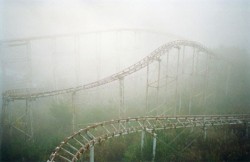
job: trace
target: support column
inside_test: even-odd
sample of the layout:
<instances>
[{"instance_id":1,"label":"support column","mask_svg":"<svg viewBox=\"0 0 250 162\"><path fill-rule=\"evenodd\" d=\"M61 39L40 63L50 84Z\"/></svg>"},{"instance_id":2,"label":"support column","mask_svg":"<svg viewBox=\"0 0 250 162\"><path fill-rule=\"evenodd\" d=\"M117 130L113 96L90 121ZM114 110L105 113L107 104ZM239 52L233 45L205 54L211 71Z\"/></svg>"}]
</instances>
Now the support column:
<instances>
[{"instance_id":1,"label":"support column","mask_svg":"<svg viewBox=\"0 0 250 162\"><path fill-rule=\"evenodd\" d=\"M12 129L11 116L11 107L10 109L9 105L11 101L7 99L4 101L3 119L4 129L3 131L6 133L8 132L8 135L11 135L12 133L12 131L13 127Z\"/></svg>"},{"instance_id":2,"label":"support column","mask_svg":"<svg viewBox=\"0 0 250 162\"><path fill-rule=\"evenodd\" d=\"M207 136L207 130L205 117L203 117L203 123L204 137L204 142L206 140Z\"/></svg>"},{"instance_id":3,"label":"support column","mask_svg":"<svg viewBox=\"0 0 250 162\"><path fill-rule=\"evenodd\" d=\"M71 96L72 111L72 132L75 132L76 128L76 118L75 103L75 96L76 92L73 92Z\"/></svg>"},{"instance_id":4,"label":"support column","mask_svg":"<svg viewBox=\"0 0 250 162\"><path fill-rule=\"evenodd\" d=\"M168 76L169 78L168 73L168 68L169 64L168 66L169 62L169 51L168 50L166 56L167 54L166 66L166 93L168 93ZM166 94L166 104L167 102L167 95L169 94Z\"/></svg>"},{"instance_id":5,"label":"support column","mask_svg":"<svg viewBox=\"0 0 250 162\"><path fill-rule=\"evenodd\" d=\"M193 92L193 87L194 73L194 69L195 55L195 49L193 46L193 54L192 65L192 69L190 81L191 83L189 91L189 116L191 113L192 102Z\"/></svg>"},{"instance_id":6,"label":"support column","mask_svg":"<svg viewBox=\"0 0 250 162\"><path fill-rule=\"evenodd\" d=\"M156 138L157 134L153 133L153 155L152 153L153 157L152 158L152 162L156 161L155 160L156 150Z\"/></svg>"},{"instance_id":7,"label":"support column","mask_svg":"<svg viewBox=\"0 0 250 162\"><path fill-rule=\"evenodd\" d=\"M145 116L149 110L148 109L148 96L149 82L149 64L147 64L147 72L146 76L147 74L146 78L147 76L146 83L146 105Z\"/></svg>"},{"instance_id":8,"label":"support column","mask_svg":"<svg viewBox=\"0 0 250 162\"><path fill-rule=\"evenodd\" d=\"M197 50L196 55L195 69L195 74L198 75L199 75L199 52L201 51Z\"/></svg>"},{"instance_id":9,"label":"support column","mask_svg":"<svg viewBox=\"0 0 250 162\"><path fill-rule=\"evenodd\" d=\"M178 52L177 57L177 66L176 71L177 69L176 74L176 80L175 95L175 101L176 99L175 104L176 104L175 107L174 115L178 114L177 113L178 101L178 90L179 82L178 84L179 77L178 79L179 75L179 59L180 51L180 47L177 47ZM180 113L180 109L179 107L179 111Z\"/></svg>"},{"instance_id":10,"label":"support column","mask_svg":"<svg viewBox=\"0 0 250 162\"><path fill-rule=\"evenodd\" d=\"M180 114L182 106L182 97L183 87L182 83L179 83L179 114ZM178 52L178 59L180 56L180 51L181 47ZM183 48L183 56L184 54L184 46ZM182 70L184 65L184 64L180 65L182 66ZM183 59L182 62L183 64ZM178 80L179 82L179 77ZM179 72L178 73L179 75Z\"/></svg>"},{"instance_id":11,"label":"support column","mask_svg":"<svg viewBox=\"0 0 250 162\"><path fill-rule=\"evenodd\" d=\"M192 65L192 77L194 75L195 69L195 53L196 51L194 47L193 48L193 52Z\"/></svg>"},{"instance_id":12,"label":"support column","mask_svg":"<svg viewBox=\"0 0 250 162\"><path fill-rule=\"evenodd\" d=\"M204 142L206 140L207 136L207 127L205 125L203 129L204 129Z\"/></svg>"},{"instance_id":13,"label":"support column","mask_svg":"<svg viewBox=\"0 0 250 162\"><path fill-rule=\"evenodd\" d=\"M161 65L161 61L159 57L157 61L158 61L158 70L157 83L157 107L159 104L159 95L160 81ZM156 115L158 115L157 111L158 112L157 110L156 110Z\"/></svg>"},{"instance_id":14,"label":"support column","mask_svg":"<svg viewBox=\"0 0 250 162\"><path fill-rule=\"evenodd\" d=\"M145 135L145 131L143 130L141 134L141 153L142 153L144 146Z\"/></svg>"},{"instance_id":15,"label":"support column","mask_svg":"<svg viewBox=\"0 0 250 162\"><path fill-rule=\"evenodd\" d=\"M50 47L52 48L51 52L52 50L51 55L51 64L52 68L53 80L53 85L54 83L53 87L54 89L58 89L57 79L56 72L57 64L56 66L57 60L56 61L57 49L57 40L55 36L54 38L52 38L51 42L52 46ZM57 104L58 102L59 104L59 99L58 95L55 95L54 98Z\"/></svg>"},{"instance_id":16,"label":"support column","mask_svg":"<svg viewBox=\"0 0 250 162\"><path fill-rule=\"evenodd\" d=\"M166 51L166 58L167 56L166 61L166 84L165 82L166 86L165 84L166 90L165 88L166 91L165 104L169 103L168 102L168 84L169 78L168 80L169 76L168 77L169 73L168 74L169 70L168 72L169 66L169 51ZM164 112L165 110L164 115L166 111L167 113L168 107L169 106L165 106L165 108Z\"/></svg>"},{"instance_id":17,"label":"support column","mask_svg":"<svg viewBox=\"0 0 250 162\"><path fill-rule=\"evenodd\" d=\"M75 72L76 82L76 86L80 85L79 84L79 80L80 68L80 38L78 34L77 33L74 37L74 46L75 62Z\"/></svg>"},{"instance_id":18,"label":"support column","mask_svg":"<svg viewBox=\"0 0 250 162\"><path fill-rule=\"evenodd\" d=\"M5 130L6 126L5 123L6 111L8 104L8 102L6 98L4 96L2 99L2 107L1 118L0 133L0 150L2 150L2 143L3 139L6 129ZM2 158L2 151L0 151L0 158Z\"/></svg>"},{"instance_id":19,"label":"support column","mask_svg":"<svg viewBox=\"0 0 250 162\"><path fill-rule=\"evenodd\" d=\"M230 75L231 67L229 64L227 67L227 73L226 86L226 90L225 91L227 97L228 95L229 87L229 83Z\"/></svg>"},{"instance_id":20,"label":"support column","mask_svg":"<svg viewBox=\"0 0 250 162\"><path fill-rule=\"evenodd\" d=\"M29 103L27 98L25 101L26 108L25 106L25 120L24 118L25 122L25 126L24 130L25 134L25 142L27 140L27 136L26 136L28 133L28 115Z\"/></svg>"},{"instance_id":21,"label":"support column","mask_svg":"<svg viewBox=\"0 0 250 162\"><path fill-rule=\"evenodd\" d=\"M25 129L24 127L25 131L25 140L27 140L27 138L26 134L28 134L28 116L29 102L27 98L25 102L26 103L25 112Z\"/></svg>"},{"instance_id":22,"label":"support column","mask_svg":"<svg viewBox=\"0 0 250 162\"><path fill-rule=\"evenodd\" d=\"M26 46L28 62L28 82L29 80L28 87L31 88L32 88L32 60L31 56L32 58L31 53L31 45L30 41L27 41Z\"/></svg>"},{"instance_id":23,"label":"support column","mask_svg":"<svg viewBox=\"0 0 250 162\"><path fill-rule=\"evenodd\" d=\"M126 111L124 105L124 78L120 78L119 81L120 95L120 101L119 114L119 118L123 118L126 117Z\"/></svg>"},{"instance_id":24,"label":"support column","mask_svg":"<svg viewBox=\"0 0 250 162\"><path fill-rule=\"evenodd\" d=\"M203 95L203 110L206 106L207 92L208 80L209 68L210 58L210 57L207 53L206 67L204 77L204 84L203 88L204 86Z\"/></svg>"},{"instance_id":25,"label":"support column","mask_svg":"<svg viewBox=\"0 0 250 162\"><path fill-rule=\"evenodd\" d=\"M145 160L144 159L143 151L145 139L145 132L146 131L142 130L141 135L141 161Z\"/></svg>"},{"instance_id":26,"label":"support column","mask_svg":"<svg viewBox=\"0 0 250 162\"><path fill-rule=\"evenodd\" d=\"M186 83L184 82L183 81L180 85L182 86L180 86L180 90L179 105L179 115L181 110L182 108L182 97L184 90L182 89L186 86L182 84ZM184 66L185 68L184 63L185 50L185 46L183 46L182 55L182 66L181 64L182 70L181 68L182 71L181 73L183 77L184 73Z\"/></svg>"},{"instance_id":27,"label":"support column","mask_svg":"<svg viewBox=\"0 0 250 162\"><path fill-rule=\"evenodd\" d=\"M102 49L101 51L102 43L102 33L96 33L96 45L95 49L97 64L97 80L100 80L101 78L102 68L101 70L102 66L102 58L101 60L102 53L101 55ZM99 100L100 105L101 104L103 103L101 95L101 90L99 86L97 88L97 94L96 99Z\"/></svg>"},{"instance_id":28,"label":"support column","mask_svg":"<svg viewBox=\"0 0 250 162\"><path fill-rule=\"evenodd\" d=\"M183 50L182 63L182 74L184 74L184 69L185 65L184 67L185 62L184 64L185 51L185 46L183 46Z\"/></svg>"},{"instance_id":29,"label":"support column","mask_svg":"<svg viewBox=\"0 0 250 162\"><path fill-rule=\"evenodd\" d=\"M94 145L91 145L90 148L90 162L94 162Z\"/></svg>"},{"instance_id":30,"label":"support column","mask_svg":"<svg viewBox=\"0 0 250 162\"><path fill-rule=\"evenodd\" d=\"M30 101L30 105L29 109L30 107L29 111L30 125L30 131L31 139L33 140L34 131L33 128L33 114L31 102Z\"/></svg>"},{"instance_id":31,"label":"support column","mask_svg":"<svg viewBox=\"0 0 250 162\"><path fill-rule=\"evenodd\" d=\"M191 107L192 107L192 95L190 94L190 96L189 96L189 110L188 110L188 113L190 115L191 114ZM190 92L191 93L191 92Z\"/></svg>"},{"instance_id":32,"label":"support column","mask_svg":"<svg viewBox=\"0 0 250 162\"><path fill-rule=\"evenodd\" d=\"M3 95L2 101L2 105L1 120L1 126L3 126L4 128L5 125L7 113L6 111L8 110L8 106L9 102Z\"/></svg>"},{"instance_id":33,"label":"support column","mask_svg":"<svg viewBox=\"0 0 250 162\"><path fill-rule=\"evenodd\" d=\"M30 99L26 99L25 102L26 102L25 115L25 129L24 127L25 131L24 129L25 135L25 140L26 140L34 138L33 137L33 125L32 116L31 103ZM27 135L29 138L27 139Z\"/></svg>"},{"instance_id":34,"label":"support column","mask_svg":"<svg viewBox=\"0 0 250 162\"><path fill-rule=\"evenodd\" d=\"M120 53L121 51L121 31L116 31L115 46L115 51L116 53ZM116 72L119 72L121 69L121 64L120 55L116 55Z\"/></svg>"}]
</instances>

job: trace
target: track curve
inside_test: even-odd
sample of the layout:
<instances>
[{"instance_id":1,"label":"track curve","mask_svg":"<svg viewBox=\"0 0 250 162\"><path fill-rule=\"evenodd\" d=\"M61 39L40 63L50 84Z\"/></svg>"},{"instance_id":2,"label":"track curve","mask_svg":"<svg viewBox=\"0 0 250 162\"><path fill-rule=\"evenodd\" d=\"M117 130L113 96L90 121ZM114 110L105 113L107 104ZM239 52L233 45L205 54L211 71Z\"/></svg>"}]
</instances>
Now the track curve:
<instances>
[{"instance_id":1,"label":"track curve","mask_svg":"<svg viewBox=\"0 0 250 162\"><path fill-rule=\"evenodd\" d=\"M117 73L94 82L93 82L83 85L69 88L50 91L39 91L35 92L31 90L28 89L24 91L22 89L21 91L17 90L10 90L3 93L3 95L4 99L11 100L17 100L34 99L42 97L54 96L56 95L70 93L74 93L78 91L89 89L103 85L123 78L144 68L148 65L160 58L163 55L169 50L173 48L177 48L180 46L188 46L196 48L200 51L204 52L213 57L215 57L215 54L207 48L201 44L197 42L185 40L179 40L164 44L159 47L152 52L141 60Z\"/></svg>"},{"instance_id":2,"label":"track curve","mask_svg":"<svg viewBox=\"0 0 250 162\"><path fill-rule=\"evenodd\" d=\"M200 127L213 126L228 125L247 124L250 120L250 115L192 115L188 116L167 116L143 117L131 118L115 120L107 121L95 124L87 127L76 132L62 141L60 145L56 147L54 151L51 155L49 161L69 161L67 162L74 161L72 162L79 160L84 153L90 149L90 147L105 141L111 138L138 132L143 131L153 132L162 130L191 127Z\"/></svg>"}]
</instances>

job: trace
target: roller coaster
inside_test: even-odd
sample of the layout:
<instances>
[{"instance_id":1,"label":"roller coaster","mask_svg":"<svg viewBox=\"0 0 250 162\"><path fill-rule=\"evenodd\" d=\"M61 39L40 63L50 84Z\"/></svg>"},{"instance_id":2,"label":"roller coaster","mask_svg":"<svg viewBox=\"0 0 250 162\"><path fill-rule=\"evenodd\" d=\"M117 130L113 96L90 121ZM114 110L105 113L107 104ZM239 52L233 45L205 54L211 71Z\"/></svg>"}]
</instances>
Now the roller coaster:
<instances>
[{"instance_id":1,"label":"roller coaster","mask_svg":"<svg viewBox=\"0 0 250 162\"><path fill-rule=\"evenodd\" d=\"M229 67L226 60L213 52L198 42L186 40L176 40L162 45L153 51L148 55L139 61L128 67L116 73L93 82L68 88L49 90L42 90L29 88L23 89L8 90L3 93L3 101L1 121L2 132L6 130L8 126L12 127L31 139L33 136L31 109L30 103L38 99L42 98L67 94L72 95L72 107L73 111L72 126L73 134L65 139L54 151L51 155L49 161L76 161L80 160L83 154L90 150L90 161L94 162L94 145L101 143L111 138L124 135L138 132L142 132L142 135L147 132L153 135L156 141L156 133L161 130L166 130L170 129L194 127L202 127L205 131L208 126L235 125L243 124L247 125L250 119L250 115L192 115L191 110L194 98L199 98L200 107L205 107L208 101L211 97L215 87L212 83L213 73L217 72L217 69L213 69L215 65L213 61L220 61L225 62L225 65ZM83 91L119 81L119 119L94 124L78 131L76 129L76 112L74 104L74 95ZM146 78L145 111L148 116L142 117L134 117L128 118L126 114L126 109L124 105L124 79L141 70L146 68ZM18 127L8 118L8 107L10 103L17 100L23 100L26 104L25 113L18 120L26 117L25 124L25 128ZM167 92L166 96L172 95L166 100L170 104L173 115L169 116L169 112L159 110L159 102L157 102L157 108L153 109L150 106L150 88L156 89L156 96L155 100L159 100L162 78L165 78L166 88L162 96ZM151 82L149 76L150 70L149 66L154 64L158 65L156 72L157 76L155 81ZM184 104L188 107L188 115L177 115ZM42 39L45 37L35 37L27 40L16 40L21 41L29 42L36 39ZM228 94L228 77L225 78L225 93ZM189 58L185 58L187 48L190 51ZM151 112L156 110L156 114L152 116ZM10 40L1 43L16 42ZM127 31L141 31L139 30L126 30ZM165 71L160 68L164 65ZM48 36L47 38L52 38L55 36ZM109 31L98 31L101 32L111 32ZM73 37L78 37L74 33ZM161 73L165 73L163 77ZM189 60L186 63L185 59Z\"/></svg>"},{"instance_id":2,"label":"roller coaster","mask_svg":"<svg viewBox=\"0 0 250 162\"><path fill-rule=\"evenodd\" d=\"M76 132L70 136L60 143L60 145L56 147L54 152L50 155L50 161L68 161L68 162L80 160L82 155L91 149L90 161L94 161L93 152L93 148L94 146L112 138L129 134L141 132L147 132L151 133L155 137L157 132L163 130L165 131L171 129L198 127L203 127L206 137L206 131L207 127L211 126L234 125L244 124L245 126L250 120L250 115L209 115L199 116L191 115L189 116L167 116L145 117L131 118L115 120L108 121L95 124L87 127Z\"/></svg>"},{"instance_id":3,"label":"roller coaster","mask_svg":"<svg viewBox=\"0 0 250 162\"><path fill-rule=\"evenodd\" d=\"M200 52L204 52L208 54L212 57L217 57L211 51L202 45L196 42L184 40L179 40L165 44L161 46L155 50L149 55L138 62L119 72L103 79L84 85L70 88L51 91L39 92L34 92L27 90L23 92L19 90L12 90L6 91L3 95L4 99L9 100L23 100L44 97L53 96L68 93L74 93L78 91L89 89L103 85L123 78L144 68L153 62L159 60L161 56L165 55L170 49L175 48L180 48L180 46L187 46L195 48Z\"/></svg>"}]
</instances>

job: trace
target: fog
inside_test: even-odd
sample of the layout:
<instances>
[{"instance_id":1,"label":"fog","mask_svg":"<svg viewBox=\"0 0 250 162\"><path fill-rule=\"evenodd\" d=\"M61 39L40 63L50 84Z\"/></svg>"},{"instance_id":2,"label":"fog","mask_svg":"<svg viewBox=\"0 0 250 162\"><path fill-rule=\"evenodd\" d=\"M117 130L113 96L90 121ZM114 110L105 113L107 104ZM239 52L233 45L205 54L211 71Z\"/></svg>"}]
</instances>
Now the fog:
<instances>
[{"instance_id":1,"label":"fog","mask_svg":"<svg viewBox=\"0 0 250 162\"><path fill-rule=\"evenodd\" d=\"M214 0L210 1L206 0L199 1L193 0L185 1L179 0L175 1L157 0L143 0L129 1L123 0L119 1L113 0L87 1L75 0L71 1L61 0L46 1L38 0L31 1L27 0L9 0L7 1L1 0L1 40L20 38L35 36L77 32L82 31L111 29L118 28L142 28L153 29L170 33L194 40L196 40L211 47L221 45L240 46L246 49L250 37L249 33L250 23L249 17L250 13L249 8L250 2L246 0Z\"/></svg>"},{"instance_id":2,"label":"fog","mask_svg":"<svg viewBox=\"0 0 250 162\"><path fill-rule=\"evenodd\" d=\"M250 12L248 0L236 1L229 0L221 1L177 1L166 1L162 0L152 1L149 0L123 1L110 0L106 1L84 1L78 0L70 1L62 0L47 1L37 0L33 1L25 0L9 0L7 1L1 0L0 40L9 40L23 38L30 38L38 36L42 36L62 34L78 33L92 31L102 31L116 29L147 29L167 33L170 35L175 35L175 39L186 39L200 42L210 48L225 47L235 47L245 49L249 53L250 22L249 18ZM92 42L92 48L89 55L84 52L84 56L89 57L96 58L98 51L94 54L95 46L104 46L105 41L113 38L108 34L97 38L90 36L91 41L86 39L87 42ZM167 42L173 38L161 42L147 50L144 50L141 55L132 59L121 67L125 67L132 64L148 54L163 43ZM105 58L99 58L99 64L106 59L107 64L114 65L117 61L108 63L107 61L112 61L113 54L98 54ZM40 50L45 57L50 57L51 49L43 48L44 52ZM64 58L72 60L69 56L63 56L59 59L55 58L56 61L65 65ZM118 58L116 60L128 57L128 52L121 51ZM66 54L66 50L61 45L56 50L62 51ZM110 43L110 50L114 49L114 44ZM123 38L123 40L128 43L130 38ZM94 39L101 39L98 44ZM47 66L49 60L44 60ZM70 46L69 42L64 42ZM36 50L36 47L31 48ZM115 71L110 71L108 74Z\"/></svg>"},{"instance_id":3,"label":"fog","mask_svg":"<svg viewBox=\"0 0 250 162\"><path fill-rule=\"evenodd\" d=\"M0 91L5 98L1 111L1 161L45 161L56 146L65 137L89 124L118 118L133 117L148 115L189 115L248 114L250 110L250 63L250 48L249 44L250 34L250 1L244 0L121 0L0 0ZM214 159L196 159L187 155L185 159L164 159L168 161L224 161L222 152ZM134 148L123 154L125 161L140 161L132 156L138 157ZM39 92L55 92L62 89L67 89L68 93L41 97ZM89 83L98 84L109 82L111 83L78 90L71 87L81 87ZM113 147L117 150L122 146L124 153L129 144L122 145ZM158 52L162 55L150 60L150 56ZM172 47L171 43L177 40L189 40L195 42L179 41ZM137 69L128 75L123 71ZM107 161L120 161L119 160L105 157ZM31 97L30 93L36 93L40 97ZM234 143L237 135L229 137ZM242 154L235 157L247 156L247 151ZM165 48L164 44L171 46L170 50ZM211 132L217 138L216 129ZM176 132L172 132L172 136L181 135ZM140 141L135 137L131 136L136 142ZM242 150L235 148L236 153ZM25 98L17 98L25 94ZM117 75L123 72L125 76ZM22 147L17 146L18 141ZM19 150L23 147L26 151ZM102 151L97 149L97 154ZM250 150L246 145L246 150ZM233 161L238 159L229 159Z\"/></svg>"}]
</instances>

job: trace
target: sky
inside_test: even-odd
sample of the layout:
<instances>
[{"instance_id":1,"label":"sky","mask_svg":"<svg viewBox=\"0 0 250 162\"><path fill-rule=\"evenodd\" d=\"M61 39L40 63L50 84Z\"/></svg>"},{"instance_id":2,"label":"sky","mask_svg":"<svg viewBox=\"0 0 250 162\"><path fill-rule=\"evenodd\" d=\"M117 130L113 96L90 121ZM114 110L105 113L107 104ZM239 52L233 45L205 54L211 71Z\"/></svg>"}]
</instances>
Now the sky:
<instances>
[{"instance_id":1,"label":"sky","mask_svg":"<svg viewBox=\"0 0 250 162\"><path fill-rule=\"evenodd\" d=\"M157 30L177 35L192 40L198 41L210 47L223 46L233 46L243 48L249 51L250 25L250 0L0 0L0 25L0 40L3 40L45 35L88 31L93 30L97 30L121 28L141 28Z\"/></svg>"}]
</instances>

